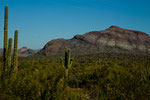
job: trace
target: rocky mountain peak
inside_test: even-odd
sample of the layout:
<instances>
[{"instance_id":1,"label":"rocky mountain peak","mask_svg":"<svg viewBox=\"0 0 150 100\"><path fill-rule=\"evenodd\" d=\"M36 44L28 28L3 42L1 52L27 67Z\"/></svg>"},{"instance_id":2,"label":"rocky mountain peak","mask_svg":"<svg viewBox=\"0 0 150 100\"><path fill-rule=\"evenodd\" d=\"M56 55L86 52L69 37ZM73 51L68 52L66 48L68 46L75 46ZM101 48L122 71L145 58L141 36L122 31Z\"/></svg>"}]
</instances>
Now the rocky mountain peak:
<instances>
[{"instance_id":1,"label":"rocky mountain peak","mask_svg":"<svg viewBox=\"0 0 150 100\"><path fill-rule=\"evenodd\" d=\"M111 26L106 30L123 30L125 29L118 27L120 26Z\"/></svg>"},{"instance_id":2,"label":"rocky mountain peak","mask_svg":"<svg viewBox=\"0 0 150 100\"><path fill-rule=\"evenodd\" d=\"M117 26L111 26L105 30L99 31L94 31L86 33L82 35L76 35L71 39L56 39L49 42L45 45L43 49L37 54L47 56L54 55L63 54L65 50L65 48L70 48L73 54L88 54L108 52L123 53L145 53L149 53L150 55L150 36L147 34L143 32L132 30L124 29Z\"/></svg>"},{"instance_id":3,"label":"rocky mountain peak","mask_svg":"<svg viewBox=\"0 0 150 100\"><path fill-rule=\"evenodd\" d=\"M23 47L18 50L21 52L23 52L28 50L28 48L27 47Z\"/></svg>"}]
</instances>

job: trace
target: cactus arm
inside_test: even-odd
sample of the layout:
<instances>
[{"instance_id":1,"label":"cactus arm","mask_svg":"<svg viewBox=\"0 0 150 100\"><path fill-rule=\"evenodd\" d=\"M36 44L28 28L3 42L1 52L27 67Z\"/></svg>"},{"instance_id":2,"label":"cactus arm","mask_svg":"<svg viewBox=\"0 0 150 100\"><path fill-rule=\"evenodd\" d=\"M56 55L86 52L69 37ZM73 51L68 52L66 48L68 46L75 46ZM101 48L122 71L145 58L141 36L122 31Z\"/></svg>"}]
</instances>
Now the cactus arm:
<instances>
[{"instance_id":1,"label":"cactus arm","mask_svg":"<svg viewBox=\"0 0 150 100\"><path fill-rule=\"evenodd\" d=\"M71 59L69 69L71 68L73 61Z\"/></svg>"},{"instance_id":2,"label":"cactus arm","mask_svg":"<svg viewBox=\"0 0 150 100\"><path fill-rule=\"evenodd\" d=\"M9 38L8 53L7 57L8 57L7 62L8 70L8 74L11 70L11 61L12 49L12 43L13 39L11 38Z\"/></svg>"},{"instance_id":3,"label":"cactus arm","mask_svg":"<svg viewBox=\"0 0 150 100\"><path fill-rule=\"evenodd\" d=\"M61 56L60 61L61 59L61 63L64 69L65 69L64 62L64 60Z\"/></svg>"},{"instance_id":4,"label":"cactus arm","mask_svg":"<svg viewBox=\"0 0 150 100\"><path fill-rule=\"evenodd\" d=\"M68 53L66 48L65 55L65 68L68 69Z\"/></svg>"},{"instance_id":5,"label":"cactus arm","mask_svg":"<svg viewBox=\"0 0 150 100\"><path fill-rule=\"evenodd\" d=\"M14 43L14 49L13 62L13 67L16 72L18 69L18 30L15 30Z\"/></svg>"},{"instance_id":6,"label":"cactus arm","mask_svg":"<svg viewBox=\"0 0 150 100\"><path fill-rule=\"evenodd\" d=\"M68 58L67 56L68 64L68 70L71 66L70 65L71 61L70 63L70 49L68 49L67 52L68 56L67 54Z\"/></svg>"}]
</instances>

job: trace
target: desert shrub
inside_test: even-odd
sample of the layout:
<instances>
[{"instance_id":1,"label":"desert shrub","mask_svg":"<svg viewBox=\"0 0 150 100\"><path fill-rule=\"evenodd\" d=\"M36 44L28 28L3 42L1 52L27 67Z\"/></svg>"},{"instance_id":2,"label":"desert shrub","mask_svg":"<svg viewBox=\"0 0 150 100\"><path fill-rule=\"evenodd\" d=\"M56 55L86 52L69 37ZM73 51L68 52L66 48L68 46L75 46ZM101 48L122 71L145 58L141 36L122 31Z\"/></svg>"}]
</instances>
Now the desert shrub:
<instances>
[{"instance_id":1,"label":"desert shrub","mask_svg":"<svg viewBox=\"0 0 150 100\"><path fill-rule=\"evenodd\" d=\"M64 74L64 69L63 69L59 58L35 58L31 57L25 58L19 58L19 68L17 74L13 73L10 77L5 77L5 84L3 84L0 78L0 99L3 100L61 100L65 100L67 93L70 100L107 100L109 99L114 100L118 99L137 100L148 100L150 97L150 57L146 55L141 56L137 55L138 56L126 55L113 55L109 56L110 54L107 55L101 54L97 55L75 56L73 64L69 72L68 91L65 87ZM0 68L2 64L0 61Z\"/></svg>"}]
</instances>

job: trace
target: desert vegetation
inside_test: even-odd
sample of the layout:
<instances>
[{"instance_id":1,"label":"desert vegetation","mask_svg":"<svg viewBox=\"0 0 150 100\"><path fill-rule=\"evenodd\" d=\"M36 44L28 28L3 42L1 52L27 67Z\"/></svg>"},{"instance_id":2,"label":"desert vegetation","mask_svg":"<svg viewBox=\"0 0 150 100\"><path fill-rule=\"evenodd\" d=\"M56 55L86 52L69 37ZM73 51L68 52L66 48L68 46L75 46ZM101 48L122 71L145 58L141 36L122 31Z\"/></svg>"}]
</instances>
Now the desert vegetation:
<instances>
[{"instance_id":1,"label":"desert vegetation","mask_svg":"<svg viewBox=\"0 0 150 100\"><path fill-rule=\"evenodd\" d=\"M39 57L35 56L23 58L18 58L17 52L18 48L18 30L15 31L14 44L14 52L12 49L12 42L14 41L10 37L8 43L8 6L6 6L5 11L5 17L4 40L4 52L3 57L0 58L0 100L149 100L150 96L150 55L143 54L143 55L116 53L105 53L82 55L71 55L71 50L67 49L62 57L57 56L53 57Z\"/></svg>"},{"instance_id":2,"label":"desert vegetation","mask_svg":"<svg viewBox=\"0 0 150 100\"><path fill-rule=\"evenodd\" d=\"M65 100L67 96L68 100L107 100L109 99L114 100L118 99L137 100L148 100L150 97L150 85L149 87L150 81L150 56L145 55L141 56L128 55L122 54L114 55L116 54L99 54L97 55L88 55L74 56L72 67L69 69L68 76L68 80L65 79L65 70L62 66L60 58L31 58L33 57L27 58L19 58L18 71L16 75L12 75L5 79L5 88L1 82L0 85L0 98L6 100L13 99L20 100ZM2 67L2 62L1 65Z\"/></svg>"}]
</instances>

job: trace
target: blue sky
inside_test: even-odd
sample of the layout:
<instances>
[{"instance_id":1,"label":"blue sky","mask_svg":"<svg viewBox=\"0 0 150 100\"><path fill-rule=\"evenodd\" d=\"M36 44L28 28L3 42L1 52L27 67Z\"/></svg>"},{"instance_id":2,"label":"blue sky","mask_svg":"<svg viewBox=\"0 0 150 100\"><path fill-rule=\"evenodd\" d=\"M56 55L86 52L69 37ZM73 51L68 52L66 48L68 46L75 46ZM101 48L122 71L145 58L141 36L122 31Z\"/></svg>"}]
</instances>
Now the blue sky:
<instances>
[{"instance_id":1,"label":"blue sky","mask_svg":"<svg viewBox=\"0 0 150 100\"><path fill-rule=\"evenodd\" d=\"M60 38L64 38L68 39L73 37L74 35L78 34L82 34L91 31L96 31L103 30L107 28L112 25L116 25L124 28L142 31L147 33L150 34L150 0L0 0L0 35L0 47L2 47L3 43L3 35L4 9L5 5L9 5L9 37L13 37L15 28L19 30L19 48L23 46L26 46L30 48L35 49L43 48L44 45L49 41L53 39Z\"/></svg>"}]
</instances>

